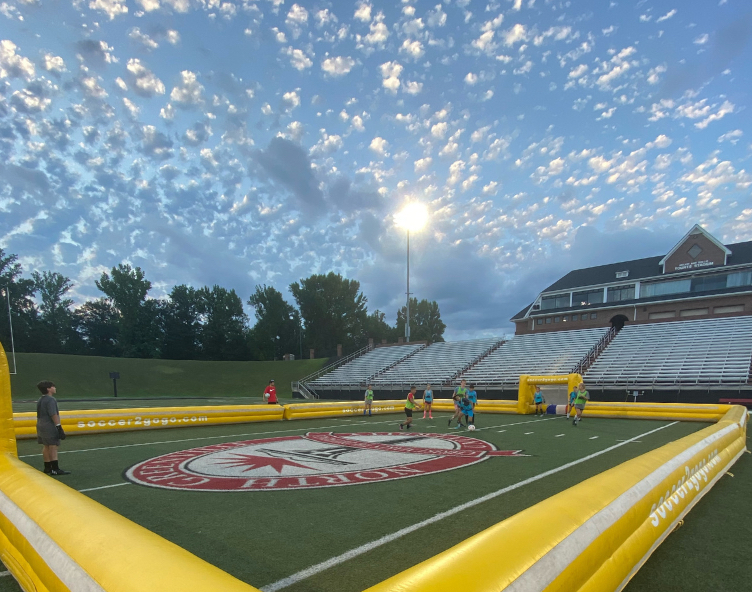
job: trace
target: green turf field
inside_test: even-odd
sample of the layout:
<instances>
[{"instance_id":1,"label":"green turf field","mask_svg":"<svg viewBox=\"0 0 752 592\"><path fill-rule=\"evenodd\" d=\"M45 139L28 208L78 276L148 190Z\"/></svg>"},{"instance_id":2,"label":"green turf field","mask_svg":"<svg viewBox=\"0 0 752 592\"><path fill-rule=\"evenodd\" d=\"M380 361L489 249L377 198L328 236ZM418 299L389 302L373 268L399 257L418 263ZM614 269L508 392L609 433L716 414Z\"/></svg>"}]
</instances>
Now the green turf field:
<instances>
[{"instance_id":1,"label":"green turf field","mask_svg":"<svg viewBox=\"0 0 752 592\"><path fill-rule=\"evenodd\" d=\"M10 376L14 401L37 399L39 394L35 386L40 380L52 380L58 387L57 400L112 397L113 385L108 373L118 371L121 377L118 381L118 396L123 398L146 397L166 397L170 398L189 397L259 397L271 378L275 380L279 396L291 397L290 383L321 369L326 359L267 362L234 362L186 361L41 354L15 354L19 373ZM11 370L13 365L9 359Z\"/></svg>"},{"instance_id":2,"label":"green turf field","mask_svg":"<svg viewBox=\"0 0 752 592\"><path fill-rule=\"evenodd\" d=\"M317 432L331 433L399 432L397 415L204 427L74 437L63 442L60 465L74 472L63 480L72 487L247 582L266 590L358 592L552 495L635 456L702 428L707 424L630 420L586 419L576 428L563 418L526 418L508 415L480 415L474 437L491 443L501 450L523 450L525 457L494 457L466 467L413 478L340 487L283 491L206 492L160 489L129 483L122 473L132 465L159 455L214 444ZM710 532L719 547L733 549L749 534L750 520L739 520L752 477L747 454L735 467L737 478L724 478L688 517L686 526L671 536L629 586L627 590L739 590L740 576L746 583L746 574L735 550L726 556L714 552L714 574L709 572L703 545ZM415 426L423 433L447 434L446 415L438 413L433 421L418 419ZM21 440L18 455L33 466L42 465L37 443ZM0 590L10 589L7 582L0 578ZM384 544L366 546L381 538ZM412 532L399 532L413 526Z\"/></svg>"}]
</instances>

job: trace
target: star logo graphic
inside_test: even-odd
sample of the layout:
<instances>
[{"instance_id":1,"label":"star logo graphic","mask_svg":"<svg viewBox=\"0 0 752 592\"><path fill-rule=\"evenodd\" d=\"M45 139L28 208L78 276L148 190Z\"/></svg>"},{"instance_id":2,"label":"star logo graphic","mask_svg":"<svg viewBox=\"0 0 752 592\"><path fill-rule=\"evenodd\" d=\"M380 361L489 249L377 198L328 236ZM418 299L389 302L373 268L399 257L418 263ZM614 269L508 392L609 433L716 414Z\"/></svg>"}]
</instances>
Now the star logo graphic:
<instances>
[{"instance_id":1,"label":"star logo graphic","mask_svg":"<svg viewBox=\"0 0 752 592\"><path fill-rule=\"evenodd\" d=\"M244 472L267 467L271 468L281 475L283 468L288 466L297 468L310 469L312 468L281 457L267 457L248 454L233 454L234 458L221 459L216 461L216 463L230 467L245 467Z\"/></svg>"}]
</instances>

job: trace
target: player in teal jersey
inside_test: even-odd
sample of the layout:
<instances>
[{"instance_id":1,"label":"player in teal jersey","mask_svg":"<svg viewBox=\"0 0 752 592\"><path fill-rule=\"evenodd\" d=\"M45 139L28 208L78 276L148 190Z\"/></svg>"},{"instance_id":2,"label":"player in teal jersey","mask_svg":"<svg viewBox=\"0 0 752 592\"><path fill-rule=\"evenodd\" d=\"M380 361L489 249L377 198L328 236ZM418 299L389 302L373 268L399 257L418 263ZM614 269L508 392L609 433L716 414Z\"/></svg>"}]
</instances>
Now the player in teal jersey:
<instances>
[{"instance_id":1,"label":"player in teal jersey","mask_svg":"<svg viewBox=\"0 0 752 592\"><path fill-rule=\"evenodd\" d=\"M460 386L454 389L453 399L454 405L455 410L453 416L449 419L448 426L451 426L451 422L456 419L461 425L461 417L463 414L460 408L460 401L467 396L468 392L469 392L466 386L466 380L462 378Z\"/></svg>"},{"instance_id":2,"label":"player in teal jersey","mask_svg":"<svg viewBox=\"0 0 752 592\"><path fill-rule=\"evenodd\" d=\"M544 413L543 404L545 403L545 399L542 394L540 386L535 387L534 401L536 408L535 414L536 416L540 413L542 416Z\"/></svg>"},{"instance_id":3,"label":"player in teal jersey","mask_svg":"<svg viewBox=\"0 0 752 592\"><path fill-rule=\"evenodd\" d=\"M364 405L364 410L363 415L365 416L367 411L369 416L371 416L371 411L374 395L373 389L373 385L369 384L365 392Z\"/></svg>"},{"instance_id":4,"label":"player in teal jersey","mask_svg":"<svg viewBox=\"0 0 752 592\"><path fill-rule=\"evenodd\" d=\"M472 416L472 422L474 425L475 421L476 409L478 398L477 393L475 390L475 384L471 384L469 387L469 391L467 397L471 403L473 412Z\"/></svg>"},{"instance_id":5,"label":"player in teal jersey","mask_svg":"<svg viewBox=\"0 0 752 592\"><path fill-rule=\"evenodd\" d=\"M423 399L424 403L424 413L423 418L426 418L427 411L431 420L432 418L432 409L433 395L430 384L427 384Z\"/></svg>"},{"instance_id":6,"label":"player in teal jersey","mask_svg":"<svg viewBox=\"0 0 752 592\"><path fill-rule=\"evenodd\" d=\"M567 409L567 418L571 417L575 410L574 407L575 401L577 397L577 388L576 388L570 393L569 398L569 405Z\"/></svg>"},{"instance_id":7,"label":"player in teal jersey","mask_svg":"<svg viewBox=\"0 0 752 592\"><path fill-rule=\"evenodd\" d=\"M454 429L459 429L462 427L467 427L474 423L474 409L472 403L468 397L463 397L459 402L459 407L460 411L465 418L466 425L463 426L462 422L458 420L458 424Z\"/></svg>"}]
</instances>

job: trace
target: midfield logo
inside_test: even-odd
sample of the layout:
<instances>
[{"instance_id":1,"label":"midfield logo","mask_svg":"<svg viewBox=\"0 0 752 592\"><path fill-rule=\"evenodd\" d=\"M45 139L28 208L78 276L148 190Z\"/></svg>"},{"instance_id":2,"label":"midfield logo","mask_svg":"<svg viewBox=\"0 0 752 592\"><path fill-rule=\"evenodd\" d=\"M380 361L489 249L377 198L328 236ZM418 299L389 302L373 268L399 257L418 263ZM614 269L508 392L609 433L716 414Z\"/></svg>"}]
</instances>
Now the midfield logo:
<instances>
[{"instance_id":1,"label":"midfield logo","mask_svg":"<svg viewBox=\"0 0 752 592\"><path fill-rule=\"evenodd\" d=\"M126 472L126 478L135 483L159 488L201 491L260 491L302 489L352 485L408 478L460 468L481 462L493 456L526 456L517 451L500 451L486 441L452 434L358 433L333 433L329 432L218 444L163 455L135 465Z\"/></svg>"}]
</instances>

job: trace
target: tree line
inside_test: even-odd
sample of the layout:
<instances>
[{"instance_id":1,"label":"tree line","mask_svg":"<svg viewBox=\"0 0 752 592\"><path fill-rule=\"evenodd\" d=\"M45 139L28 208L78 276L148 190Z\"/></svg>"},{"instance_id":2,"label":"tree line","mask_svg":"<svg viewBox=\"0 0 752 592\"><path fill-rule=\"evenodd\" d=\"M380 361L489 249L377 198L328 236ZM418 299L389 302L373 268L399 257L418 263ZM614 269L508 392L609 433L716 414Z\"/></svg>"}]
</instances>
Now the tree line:
<instances>
[{"instance_id":1,"label":"tree line","mask_svg":"<svg viewBox=\"0 0 752 592\"><path fill-rule=\"evenodd\" d=\"M336 356L338 343L342 345L344 353L350 353L368 344L368 340L394 342L405 333L405 306L398 310L394 327L387 322L385 313L379 310L368 313L366 296L361 292L359 282L334 273L312 275L288 286L297 306L286 301L282 293L272 286L258 285L246 301L254 310L254 325L244 310L243 301L236 291L216 285L197 288L183 284L173 287L166 298L149 298L152 285L141 268L122 263L102 274L94 283L103 296L75 307L69 295L74 285L68 277L53 271L35 272L25 278L17 256L0 249L0 289L3 295L0 310L0 339L6 350L10 350L10 327L12 323L16 351L121 357L210 360L275 360L291 353L308 359L309 349L314 349L316 357ZM444 327L437 302L412 298L410 305L411 341L443 342Z\"/></svg>"}]
</instances>

